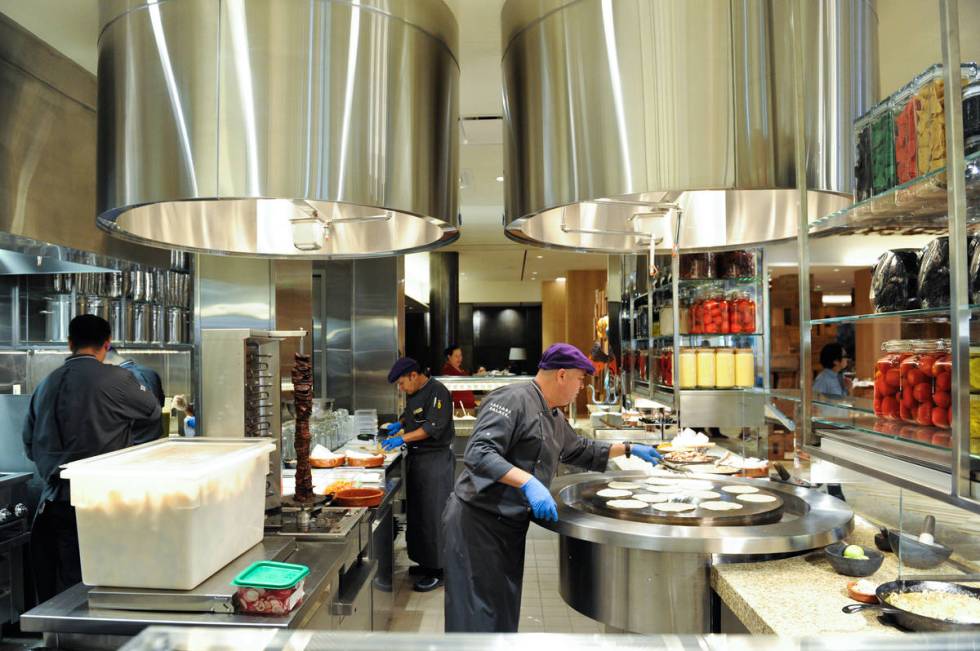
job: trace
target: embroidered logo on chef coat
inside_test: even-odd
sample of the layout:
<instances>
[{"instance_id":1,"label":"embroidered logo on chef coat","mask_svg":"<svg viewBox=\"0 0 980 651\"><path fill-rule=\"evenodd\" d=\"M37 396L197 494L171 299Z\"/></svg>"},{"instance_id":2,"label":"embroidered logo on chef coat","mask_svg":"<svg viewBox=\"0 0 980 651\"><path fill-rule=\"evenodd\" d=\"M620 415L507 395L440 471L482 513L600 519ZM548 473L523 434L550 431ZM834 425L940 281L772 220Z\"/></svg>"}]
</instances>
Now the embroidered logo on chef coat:
<instances>
[{"instance_id":1,"label":"embroidered logo on chef coat","mask_svg":"<svg viewBox=\"0 0 980 651\"><path fill-rule=\"evenodd\" d=\"M420 414L423 412L423 408L419 407L420 408L416 408L413 412L413 414Z\"/></svg>"},{"instance_id":2,"label":"embroidered logo on chef coat","mask_svg":"<svg viewBox=\"0 0 980 651\"><path fill-rule=\"evenodd\" d=\"M505 417L505 418L510 419L511 414L511 410L508 408L503 406L498 403L489 403L486 408L493 412Z\"/></svg>"},{"instance_id":3,"label":"embroidered logo on chef coat","mask_svg":"<svg viewBox=\"0 0 980 651\"><path fill-rule=\"evenodd\" d=\"M442 405L441 400L437 397L435 397L433 402L434 406L438 409L441 409Z\"/></svg>"}]
</instances>

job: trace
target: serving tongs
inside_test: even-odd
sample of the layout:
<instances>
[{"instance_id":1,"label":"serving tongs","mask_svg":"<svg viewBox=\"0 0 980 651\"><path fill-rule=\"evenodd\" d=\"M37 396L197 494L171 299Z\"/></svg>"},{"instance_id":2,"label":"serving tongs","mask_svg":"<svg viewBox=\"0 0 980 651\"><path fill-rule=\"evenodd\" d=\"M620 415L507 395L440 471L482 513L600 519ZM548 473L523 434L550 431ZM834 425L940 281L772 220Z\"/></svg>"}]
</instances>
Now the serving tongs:
<instances>
[{"instance_id":1,"label":"serving tongs","mask_svg":"<svg viewBox=\"0 0 980 651\"><path fill-rule=\"evenodd\" d=\"M772 464L778 474L778 478L774 477L770 477L770 481L778 482L805 488L814 488L815 486L809 482L801 479L794 478L785 467L783 464L777 462Z\"/></svg>"},{"instance_id":2,"label":"serving tongs","mask_svg":"<svg viewBox=\"0 0 980 651\"><path fill-rule=\"evenodd\" d=\"M690 470L680 465L675 464L667 461L661 457L658 464L672 471L683 474L691 474Z\"/></svg>"}]
</instances>

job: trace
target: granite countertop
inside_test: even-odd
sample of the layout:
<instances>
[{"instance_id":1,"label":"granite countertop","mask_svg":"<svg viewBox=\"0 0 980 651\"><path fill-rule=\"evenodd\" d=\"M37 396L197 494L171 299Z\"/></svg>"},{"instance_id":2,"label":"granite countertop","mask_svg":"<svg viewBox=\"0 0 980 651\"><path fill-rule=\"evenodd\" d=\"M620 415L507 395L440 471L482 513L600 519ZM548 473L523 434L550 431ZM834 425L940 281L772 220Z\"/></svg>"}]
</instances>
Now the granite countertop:
<instances>
[{"instance_id":1,"label":"granite countertop","mask_svg":"<svg viewBox=\"0 0 980 651\"><path fill-rule=\"evenodd\" d=\"M841 609L854 601L847 595L846 583L859 579L836 574L820 549L797 557L762 562L716 565L712 567L711 584L720 597L751 633L798 637L811 635L859 633L900 634L899 629L879 623L876 609L846 615ZM855 529L847 538L848 543L875 548L873 538L878 529L861 516L855 515ZM866 578L877 585L898 577L898 557L892 553L885 553L884 563L875 574ZM904 575L923 574L962 574L958 568L946 563L936 568L925 571L904 567Z\"/></svg>"}]
</instances>

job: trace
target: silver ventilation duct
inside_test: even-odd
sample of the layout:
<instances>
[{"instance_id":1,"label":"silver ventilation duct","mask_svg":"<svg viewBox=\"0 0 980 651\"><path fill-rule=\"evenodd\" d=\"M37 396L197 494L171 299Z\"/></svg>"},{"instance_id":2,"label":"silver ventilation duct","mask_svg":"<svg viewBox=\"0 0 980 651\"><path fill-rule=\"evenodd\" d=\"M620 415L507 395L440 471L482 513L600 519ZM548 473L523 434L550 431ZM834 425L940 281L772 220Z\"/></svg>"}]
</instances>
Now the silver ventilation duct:
<instances>
[{"instance_id":1,"label":"silver ventilation duct","mask_svg":"<svg viewBox=\"0 0 980 651\"><path fill-rule=\"evenodd\" d=\"M668 247L675 238L661 205L674 203L683 209L679 242L682 249L723 248L794 237L797 230L798 196L794 164L793 37L790 6L801 6L804 43L808 208L811 219L850 203L852 168L851 121L872 105L877 95L876 16L869 0L535 0L508 0L502 11L505 142L505 226L508 237L531 244L614 253L648 249L650 239L632 233L652 233Z\"/></svg>"},{"instance_id":2,"label":"silver ventilation duct","mask_svg":"<svg viewBox=\"0 0 980 651\"><path fill-rule=\"evenodd\" d=\"M200 251L258 256L353 257L403 253L442 245L457 239L458 91L457 25L450 9L440 0L103 0L99 41L98 156L98 224L116 236L146 244Z\"/></svg>"}]
</instances>

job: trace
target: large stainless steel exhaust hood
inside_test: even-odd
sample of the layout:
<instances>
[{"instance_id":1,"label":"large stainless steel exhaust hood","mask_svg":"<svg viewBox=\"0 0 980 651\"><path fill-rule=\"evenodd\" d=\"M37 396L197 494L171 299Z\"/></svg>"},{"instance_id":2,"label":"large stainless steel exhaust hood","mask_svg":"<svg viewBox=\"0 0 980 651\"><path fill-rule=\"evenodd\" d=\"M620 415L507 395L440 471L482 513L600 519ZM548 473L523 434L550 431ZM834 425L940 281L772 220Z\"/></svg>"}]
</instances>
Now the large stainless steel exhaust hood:
<instances>
[{"instance_id":1,"label":"large stainless steel exhaust hood","mask_svg":"<svg viewBox=\"0 0 980 651\"><path fill-rule=\"evenodd\" d=\"M156 246L250 256L353 257L409 252L447 244L458 237L458 90L457 25L449 8L438 0L102 0L99 44L98 225L118 237Z\"/></svg>"},{"instance_id":2,"label":"large stainless steel exhaust hood","mask_svg":"<svg viewBox=\"0 0 980 651\"><path fill-rule=\"evenodd\" d=\"M798 197L794 160L794 100L792 6L801 6L804 43L808 203L811 218L831 212L850 202L852 168L851 121L870 107L877 95L876 18L869 0L535 0L509 0L502 11L505 142L505 228L509 238L538 245L617 253L648 249L650 240L633 232L653 232L669 247L675 238L662 204L678 204L683 212L678 243L682 249L721 248L794 237L797 231Z\"/></svg>"}]
</instances>

